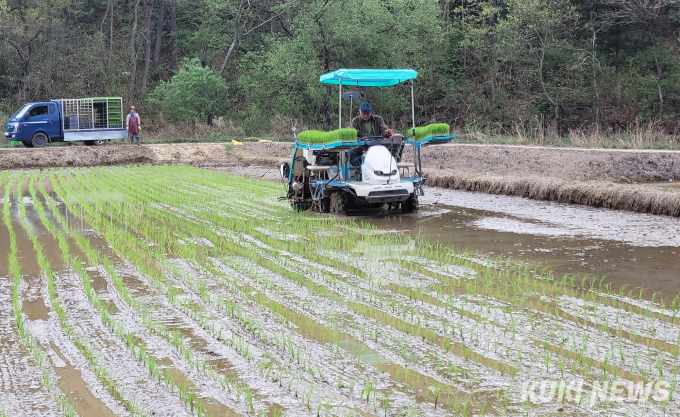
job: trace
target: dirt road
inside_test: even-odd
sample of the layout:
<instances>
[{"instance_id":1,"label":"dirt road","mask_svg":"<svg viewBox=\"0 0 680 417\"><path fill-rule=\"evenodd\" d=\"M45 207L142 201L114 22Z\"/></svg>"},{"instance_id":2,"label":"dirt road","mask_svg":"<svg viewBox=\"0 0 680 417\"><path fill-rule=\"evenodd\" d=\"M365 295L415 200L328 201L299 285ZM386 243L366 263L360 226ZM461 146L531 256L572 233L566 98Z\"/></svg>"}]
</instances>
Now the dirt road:
<instances>
[{"instance_id":1,"label":"dirt road","mask_svg":"<svg viewBox=\"0 0 680 417\"><path fill-rule=\"evenodd\" d=\"M444 146L424 148L422 152L423 169L426 175L426 185L494 194L514 195L534 199L667 215L680 216L680 162L680 151L620 150L453 144ZM8 149L0 152L0 169L39 168L66 166L116 165L125 164L171 164L178 163L223 170L242 175L272 179L277 177L277 165L290 157L292 143L246 143L241 146L207 143L160 144L138 146L124 145L109 145L100 147L68 146L39 149ZM407 148L404 155L405 160L412 158L412 148Z\"/></svg>"}]
</instances>

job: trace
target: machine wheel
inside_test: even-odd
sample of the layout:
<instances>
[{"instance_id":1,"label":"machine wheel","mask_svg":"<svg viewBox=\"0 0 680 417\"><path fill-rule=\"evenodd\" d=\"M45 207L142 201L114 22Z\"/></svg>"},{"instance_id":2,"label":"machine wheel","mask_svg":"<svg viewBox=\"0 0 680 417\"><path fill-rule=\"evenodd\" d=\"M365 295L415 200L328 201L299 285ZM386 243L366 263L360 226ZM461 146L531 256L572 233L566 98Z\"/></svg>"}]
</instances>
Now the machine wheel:
<instances>
[{"instance_id":1,"label":"machine wheel","mask_svg":"<svg viewBox=\"0 0 680 417\"><path fill-rule=\"evenodd\" d=\"M94 140L93 143L96 146L102 146L107 142L104 140Z\"/></svg>"},{"instance_id":2,"label":"machine wheel","mask_svg":"<svg viewBox=\"0 0 680 417\"><path fill-rule=\"evenodd\" d=\"M409 213L416 212L419 210L419 206L418 197L414 191L406 201L402 202L402 212L405 213Z\"/></svg>"},{"instance_id":3,"label":"machine wheel","mask_svg":"<svg viewBox=\"0 0 680 417\"><path fill-rule=\"evenodd\" d=\"M21 141L22 145L25 147L29 148L33 148L33 145L31 141Z\"/></svg>"},{"instance_id":4,"label":"machine wheel","mask_svg":"<svg viewBox=\"0 0 680 417\"><path fill-rule=\"evenodd\" d=\"M37 148L44 147L47 143L48 139L46 135L43 133L36 133L33 137L31 142L33 146L33 147Z\"/></svg>"},{"instance_id":5,"label":"machine wheel","mask_svg":"<svg viewBox=\"0 0 680 417\"><path fill-rule=\"evenodd\" d=\"M331 200L330 198L322 198L319 202L320 212L323 213L328 213L330 212L330 208Z\"/></svg>"},{"instance_id":6,"label":"machine wheel","mask_svg":"<svg viewBox=\"0 0 680 417\"><path fill-rule=\"evenodd\" d=\"M345 205L344 198L341 192L337 191L332 193L330 199L329 213L336 215L341 215L345 214Z\"/></svg>"},{"instance_id":7,"label":"machine wheel","mask_svg":"<svg viewBox=\"0 0 680 417\"><path fill-rule=\"evenodd\" d=\"M289 163L286 162L280 166L280 172L281 176L284 181L288 181L290 172L290 167Z\"/></svg>"}]
</instances>

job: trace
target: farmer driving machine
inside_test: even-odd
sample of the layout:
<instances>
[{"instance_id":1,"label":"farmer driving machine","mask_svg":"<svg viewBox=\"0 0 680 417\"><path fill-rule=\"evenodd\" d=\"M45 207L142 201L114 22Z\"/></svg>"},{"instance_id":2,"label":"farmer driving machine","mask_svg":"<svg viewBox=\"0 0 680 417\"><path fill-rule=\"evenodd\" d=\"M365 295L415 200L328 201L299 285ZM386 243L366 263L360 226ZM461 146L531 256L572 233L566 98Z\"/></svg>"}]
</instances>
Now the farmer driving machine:
<instances>
[{"instance_id":1,"label":"farmer driving machine","mask_svg":"<svg viewBox=\"0 0 680 417\"><path fill-rule=\"evenodd\" d=\"M280 172L283 180L286 184L287 198L293 208L300 210L313 210L325 213L345 214L347 210L379 208L406 213L417 211L419 207L418 197L424 195L421 156L421 147L450 142L456 135L449 135L449 125L437 124L419 128L410 129L409 138L393 133L388 136L370 136L357 139L357 132L353 129L342 129L342 85L380 87L394 86L402 82L409 82L411 89L412 119L415 120L413 92L413 81L417 75L416 71L408 69L381 70L375 69L341 69L320 76L320 83L339 85L339 129L331 132L309 131L301 132L293 150L292 161L281 165ZM406 146L413 147L413 160L406 162L403 158Z\"/></svg>"}]
</instances>

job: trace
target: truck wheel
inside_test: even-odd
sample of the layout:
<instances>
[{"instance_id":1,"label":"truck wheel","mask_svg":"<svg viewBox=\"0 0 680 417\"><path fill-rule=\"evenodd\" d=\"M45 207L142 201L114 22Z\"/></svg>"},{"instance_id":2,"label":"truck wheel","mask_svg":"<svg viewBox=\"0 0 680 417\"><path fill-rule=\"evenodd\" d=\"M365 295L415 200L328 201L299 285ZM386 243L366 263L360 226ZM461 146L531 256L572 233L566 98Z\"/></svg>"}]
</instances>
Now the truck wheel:
<instances>
[{"instance_id":1,"label":"truck wheel","mask_svg":"<svg viewBox=\"0 0 680 417\"><path fill-rule=\"evenodd\" d=\"M21 142L23 146L29 148L33 148L33 146L32 142L28 141L23 141Z\"/></svg>"},{"instance_id":2,"label":"truck wheel","mask_svg":"<svg viewBox=\"0 0 680 417\"><path fill-rule=\"evenodd\" d=\"M419 207L418 196L413 192L406 201L402 202L401 205L402 213L410 213L419 211Z\"/></svg>"},{"instance_id":3,"label":"truck wheel","mask_svg":"<svg viewBox=\"0 0 680 417\"><path fill-rule=\"evenodd\" d=\"M102 146L107 142L104 140L96 140L92 141L95 146Z\"/></svg>"},{"instance_id":4,"label":"truck wheel","mask_svg":"<svg viewBox=\"0 0 680 417\"><path fill-rule=\"evenodd\" d=\"M48 139L46 135L43 133L36 133L33 137L31 142L33 146L33 147L37 148L44 147L47 143Z\"/></svg>"},{"instance_id":5,"label":"truck wheel","mask_svg":"<svg viewBox=\"0 0 680 417\"><path fill-rule=\"evenodd\" d=\"M341 215L345 214L345 204L343 196L341 192L337 191L332 193L330 198L330 202L329 213L336 215Z\"/></svg>"}]
</instances>

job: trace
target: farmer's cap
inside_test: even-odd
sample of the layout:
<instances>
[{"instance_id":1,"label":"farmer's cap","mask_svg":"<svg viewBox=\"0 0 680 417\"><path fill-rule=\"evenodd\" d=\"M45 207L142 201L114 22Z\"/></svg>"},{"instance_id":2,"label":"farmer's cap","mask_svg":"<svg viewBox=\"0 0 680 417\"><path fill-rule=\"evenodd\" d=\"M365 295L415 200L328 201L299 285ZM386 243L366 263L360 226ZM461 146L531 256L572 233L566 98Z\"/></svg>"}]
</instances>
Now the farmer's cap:
<instances>
[{"instance_id":1,"label":"farmer's cap","mask_svg":"<svg viewBox=\"0 0 680 417\"><path fill-rule=\"evenodd\" d=\"M132 110L136 110L136 107L132 106L129 108Z\"/></svg>"},{"instance_id":2,"label":"farmer's cap","mask_svg":"<svg viewBox=\"0 0 680 417\"><path fill-rule=\"evenodd\" d=\"M371 113L372 109L370 103L366 102L362 102L360 105L360 111L366 113Z\"/></svg>"}]
</instances>

